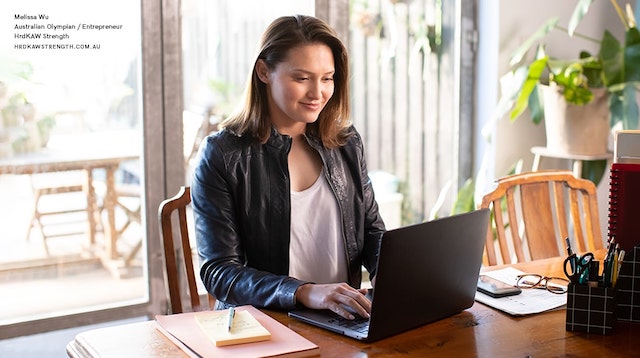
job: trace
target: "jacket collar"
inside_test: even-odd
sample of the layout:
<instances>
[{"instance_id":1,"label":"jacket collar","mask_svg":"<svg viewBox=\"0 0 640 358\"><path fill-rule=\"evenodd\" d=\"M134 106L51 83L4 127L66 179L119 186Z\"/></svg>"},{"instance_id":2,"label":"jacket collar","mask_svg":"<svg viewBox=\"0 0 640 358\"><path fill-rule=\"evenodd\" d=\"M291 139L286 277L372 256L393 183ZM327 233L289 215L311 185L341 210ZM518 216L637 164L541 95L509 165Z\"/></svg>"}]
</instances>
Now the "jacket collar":
<instances>
[{"instance_id":1,"label":"jacket collar","mask_svg":"<svg viewBox=\"0 0 640 358\"><path fill-rule=\"evenodd\" d=\"M274 126L272 126L270 135L267 141L267 145L277 148L285 148L289 149L292 142L292 138L288 135L282 134L278 132ZM323 146L320 139L316 136L312 134L307 132L304 136L312 147L321 152Z\"/></svg>"},{"instance_id":2,"label":"jacket collar","mask_svg":"<svg viewBox=\"0 0 640 358\"><path fill-rule=\"evenodd\" d=\"M267 140L266 144L277 149L282 149L284 148L288 150L290 147L292 142L292 138L288 135L284 135L278 132L275 127L272 126L270 135Z\"/></svg>"}]
</instances>

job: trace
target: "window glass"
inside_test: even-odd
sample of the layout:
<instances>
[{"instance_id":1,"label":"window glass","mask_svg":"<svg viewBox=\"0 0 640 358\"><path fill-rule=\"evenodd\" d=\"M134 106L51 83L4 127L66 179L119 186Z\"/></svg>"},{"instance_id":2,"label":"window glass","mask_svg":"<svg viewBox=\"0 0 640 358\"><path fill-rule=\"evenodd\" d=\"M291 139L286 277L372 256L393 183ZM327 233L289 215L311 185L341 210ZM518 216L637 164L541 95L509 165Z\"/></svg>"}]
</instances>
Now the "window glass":
<instances>
[{"instance_id":1,"label":"window glass","mask_svg":"<svg viewBox=\"0 0 640 358\"><path fill-rule=\"evenodd\" d=\"M71 0L53 2L45 0L0 1L0 12L3 18L0 28L0 194L3 198L0 209L4 231L0 238L0 288L4 301L0 308L0 324L37 320L129 304L147 300L146 260L142 249L144 238L141 222L141 152L142 148L140 2L127 0L103 2Z\"/></svg>"}]
</instances>

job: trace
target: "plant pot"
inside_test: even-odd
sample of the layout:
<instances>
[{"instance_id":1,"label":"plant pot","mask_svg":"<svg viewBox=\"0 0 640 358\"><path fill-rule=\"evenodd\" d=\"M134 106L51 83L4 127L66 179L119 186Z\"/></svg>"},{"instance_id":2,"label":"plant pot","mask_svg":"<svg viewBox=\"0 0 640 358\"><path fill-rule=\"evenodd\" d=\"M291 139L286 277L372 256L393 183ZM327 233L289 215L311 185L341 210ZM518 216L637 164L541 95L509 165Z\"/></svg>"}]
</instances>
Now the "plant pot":
<instances>
[{"instance_id":1,"label":"plant pot","mask_svg":"<svg viewBox=\"0 0 640 358\"><path fill-rule=\"evenodd\" d=\"M606 89L592 89L594 96L592 101L585 105L576 105L566 102L559 88L554 85L542 86L544 102L544 111L547 142L547 149L552 152L559 153L567 153L581 155L599 155L608 152L608 141L610 134L610 114L608 106L608 94Z\"/></svg>"}]
</instances>

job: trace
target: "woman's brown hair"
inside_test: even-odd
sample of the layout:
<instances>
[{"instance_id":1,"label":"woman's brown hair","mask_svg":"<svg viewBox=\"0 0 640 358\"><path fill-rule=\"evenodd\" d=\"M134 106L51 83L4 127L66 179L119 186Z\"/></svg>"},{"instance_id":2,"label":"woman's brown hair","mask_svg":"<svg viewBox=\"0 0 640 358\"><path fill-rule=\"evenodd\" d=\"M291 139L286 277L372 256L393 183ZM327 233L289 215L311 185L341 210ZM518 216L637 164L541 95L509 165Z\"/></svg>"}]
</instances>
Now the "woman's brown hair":
<instances>
[{"instance_id":1,"label":"woman's brown hair","mask_svg":"<svg viewBox=\"0 0 640 358\"><path fill-rule=\"evenodd\" d=\"M247 83L244 95L244 104L237 112L230 116L221 123L221 127L226 128L238 135L250 135L264 143L269 137L271 130L271 124L269 116L266 86L258 77L256 70L256 64L259 59L263 60L270 69L274 69L278 64L286 60L290 50L299 46L319 43L327 45L333 53L335 70L334 79L334 94L319 115L318 120L307 126L307 131L319 137L326 147L333 148L344 144L348 136L347 130L351 125L350 117L349 76L349 61L347 51L334 30L324 21L315 17L302 15L280 17L273 21L265 31L260 42L260 49Z\"/></svg>"}]
</instances>

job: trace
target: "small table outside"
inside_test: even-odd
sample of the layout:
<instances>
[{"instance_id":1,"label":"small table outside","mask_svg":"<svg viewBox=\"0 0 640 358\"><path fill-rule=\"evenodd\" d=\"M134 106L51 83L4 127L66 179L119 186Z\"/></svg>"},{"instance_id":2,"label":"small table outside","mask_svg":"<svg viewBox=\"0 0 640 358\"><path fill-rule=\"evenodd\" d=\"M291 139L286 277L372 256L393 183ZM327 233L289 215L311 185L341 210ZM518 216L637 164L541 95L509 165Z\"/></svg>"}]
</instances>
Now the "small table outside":
<instances>
[{"instance_id":1,"label":"small table outside","mask_svg":"<svg viewBox=\"0 0 640 358\"><path fill-rule=\"evenodd\" d=\"M115 227L116 186L115 173L122 162L140 159L142 139L136 131L117 131L70 135L62 135L58 138L52 138L50 145L39 152L32 153L18 154L8 158L0 158L0 175L28 175L32 174L83 170L86 174L85 190L87 197L87 202L94 206L87 209L93 212L97 211L93 172L94 169L105 169L105 189L104 208L107 218L107 223L104 228L105 242L105 254L102 260L111 261L118 259L117 247L117 231ZM95 231L96 223L92 215L88 215L89 229L88 235L91 243L95 243Z\"/></svg>"}]
</instances>

